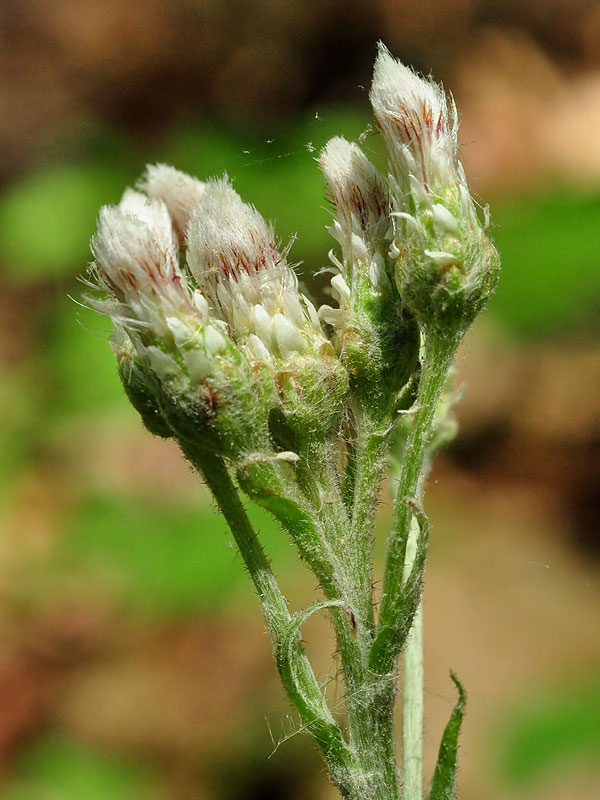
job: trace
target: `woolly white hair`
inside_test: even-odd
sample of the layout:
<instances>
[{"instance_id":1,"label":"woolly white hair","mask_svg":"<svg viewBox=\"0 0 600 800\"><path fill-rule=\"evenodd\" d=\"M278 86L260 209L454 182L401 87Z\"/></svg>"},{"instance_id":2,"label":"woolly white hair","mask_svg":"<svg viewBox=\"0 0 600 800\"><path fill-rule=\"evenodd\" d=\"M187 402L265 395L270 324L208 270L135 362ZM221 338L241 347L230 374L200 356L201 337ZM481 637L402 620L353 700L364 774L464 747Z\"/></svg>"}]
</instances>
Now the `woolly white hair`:
<instances>
[{"instance_id":1,"label":"woolly white hair","mask_svg":"<svg viewBox=\"0 0 600 800\"><path fill-rule=\"evenodd\" d=\"M136 186L150 198L162 201L166 206L173 221L174 226L181 240L185 237L186 230L196 205L205 190L205 183L169 165L162 163L148 165L144 174Z\"/></svg>"},{"instance_id":2,"label":"woolly white hair","mask_svg":"<svg viewBox=\"0 0 600 800\"><path fill-rule=\"evenodd\" d=\"M369 97L378 122L383 125L395 122L399 134L404 136L405 143L411 143L417 137L425 132L430 132L434 135L448 133L448 107L443 87L432 80L419 77L416 72L393 57L381 41L378 46L378 54L374 67L373 79Z\"/></svg>"},{"instance_id":3,"label":"woolly white hair","mask_svg":"<svg viewBox=\"0 0 600 800\"><path fill-rule=\"evenodd\" d=\"M245 345L249 343L253 354L268 352L288 356L293 352L303 352L307 346L305 336L308 329L316 343L321 344L325 340L314 309L298 292L296 276L277 246L273 230L254 206L244 202L225 177L208 181L189 224L187 238L187 255L189 267L200 288L209 298L215 311L229 324L232 335ZM256 338L265 346L261 349L257 344Z\"/></svg>"},{"instance_id":4,"label":"woolly white hair","mask_svg":"<svg viewBox=\"0 0 600 800\"><path fill-rule=\"evenodd\" d=\"M323 174L329 185L330 197L336 208L338 219L348 235L353 231L357 233L368 233L387 213L389 205L385 180L356 143L347 141L344 137L336 136L329 140L321 152L318 161Z\"/></svg>"},{"instance_id":5,"label":"woolly white hair","mask_svg":"<svg viewBox=\"0 0 600 800\"><path fill-rule=\"evenodd\" d=\"M226 177L208 181L190 222L187 239L188 247L188 263L200 286L208 279L212 281L231 277L240 279L243 273L252 274L263 270L271 272L282 262L274 240L274 232L254 206L244 202Z\"/></svg>"},{"instance_id":6,"label":"woolly white hair","mask_svg":"<svg viewBox=\"0 0 600 800\"><path fill-rule=\"evenodd\" d=\"M167 207L161 201L151 200L128 188L118 206L105 206L100 209L97 230L90 244L96 261L97 280L114 300L104 301L105 310L118 321L129 321L163 328L165 316L195 313L185 279L178 266L177 245Z\"/></svg>"},{"instance_id":7,"label":"woolly white hair","mask_svg":"<svg viewBox=\"0 0 600 800\"><path fill-rule=\"evenodd\" d=\"M421 78L410 68L393 58L385 46L379 43L370 93L370 99L377 123L386 142L396 176L405 186L409 175L421 183L426 190L432 181L447 180L449 174L456 169L455 164L457 148L457 118L453 101L449 105L442 86L427 78Z\"/></svg>"}]
</instances>

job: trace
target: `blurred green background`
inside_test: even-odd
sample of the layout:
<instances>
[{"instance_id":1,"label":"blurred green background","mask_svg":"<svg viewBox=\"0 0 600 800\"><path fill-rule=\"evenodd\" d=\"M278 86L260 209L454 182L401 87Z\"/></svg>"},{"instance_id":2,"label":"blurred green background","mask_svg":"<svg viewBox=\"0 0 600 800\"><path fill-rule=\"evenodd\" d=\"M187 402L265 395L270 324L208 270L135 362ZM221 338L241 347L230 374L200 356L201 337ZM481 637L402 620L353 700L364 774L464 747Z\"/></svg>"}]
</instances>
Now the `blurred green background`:
<instances>
[{"instance_id":1,"label":"blurred green background","mask_svg":"<svg viewBox=\"0 0 600 800\"><path fill-rule=\"evenodd\" d=\"M99 206L116 201L149 162L164 161L203 178L228 172L239 192L275 224L281 241L296 238L290 255L318 300L326 300L313 274L327 264L329 217L315 155L332 134L358 138L377 161L382 148L369 115L367 94L376 41L451 88L461 113L462 155L475 195L491 205L494 237L504 261L500 287L464 346L457 368L469 387L459 413L462 435L436 466L428 498L434 529L426 598L427 765L430 769L453 695L446 671L454 666L470 692L462 749L460 781L463 800L591 800L600 796L600 627L598 623L600 535L600 246L600 10L591 0L365 2L146 0L131 5L113 0L5 0L0 11L0 414L0 800L225 800L334 798L310 743L298 730L279 689L260 615L240 559L208 496L171 444L147 435L123 395L108 342L109 322L77 305ZM253 514L293 607L309 603L316 586L268 516ZM331 633L317 620L305 629L308 646L336 701ZM391 509L383 496L380 539Z\"/></svg>"}]
</instances>

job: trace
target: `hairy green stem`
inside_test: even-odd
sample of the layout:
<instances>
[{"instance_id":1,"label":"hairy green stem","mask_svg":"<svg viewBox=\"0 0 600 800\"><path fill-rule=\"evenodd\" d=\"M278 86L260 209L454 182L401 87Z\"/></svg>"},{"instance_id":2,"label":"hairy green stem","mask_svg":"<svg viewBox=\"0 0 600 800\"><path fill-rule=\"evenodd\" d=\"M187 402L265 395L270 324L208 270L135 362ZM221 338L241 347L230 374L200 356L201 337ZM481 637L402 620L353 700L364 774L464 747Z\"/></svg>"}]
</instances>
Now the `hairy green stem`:
<instances>
[{"instance_id":1,"label":"hairy green stem","mask_svg":"<svg viewBox=\"0 0 600 800\"><path fill-rule=\"evenodd\" d=\"M358 546L359 558L364 559L365 569L369 584L366 588L368 599L369 626L373 626L372 545L372 531L382 482L387 465L385 455L389 440L390 425L379 415L369 413L362 407L356 414L356 441L353 468L353 495L351 527ZM397 758L394 731L395 681L391 675L379 675L369 668L369 656L373 641L374 632L367 643L369 650L363 653L368 684L359 703L357 725L364 729L367 751L376 753L381 766L382 782L381 791L391 798L398 798Z\"/></svg>"},{"instance_id":2,"label":"hairy green stem","mask_svg":"<svg viewBox=\"0 0 600 800\"><path fill-rule=\"evenodd\" d=\"M190 448L182 441L182 448L192 463L202 474L229 526L260 598L282 681L287 693L306 726L321 747L329 766L331 777L344 795L349 797L355 783L356 767L352 755L343 738L341 730L331 715L316 677L300 643L296 624L291 617L284 597L273 574L266 555L250 522L227 469L221 458L200 450Z\"/></svg>"},{"instance_id":3,"label":"hairy green stem","mask_svg":"<svg viewBox=\"0 0 600 800\"><path fill-rule=\"evenodd\" d=\"M369 580L367 591L371 613L373 609L371 561L372 538L374 521L382 483L387 465L385 454L389 441L390 425L388 420L380 419L378 415L370 415L362 408L356 416L356 454L354 466L353 497L351 525L354 536L357 540L357 547L363 560L366 564L365 570Z\"/></svg>"},{"instance_id":4,"label":"hairy green stem","mask_svg":"<svg viewBox=\"0 0 600 800\"><path fill-rule=\"evenodd\" d=\"M274 644L275 656L284 687L307 728L316 739L325 756L332 779L347 800L399 800L393 738L381 735L390 728L381 724L381 685L368 670L368 654L374 630L362 620L353 619L344 599L329 599L301 613L292 619L264 552L252 528L226 468L221 459L202 453L187 454L201 471L231 529L261 599L265 615ZM301 624L310 614L322 608L329 608L336 631L347 684L347 707L350 742L346 745L339 727L331 715L309 662L300 644L298 633ZM338 528L334 525L337 502L322 504L329 536ZM350 571L346 576L348 590L355 577Z\"/></svg>"},{"instance_id":5,"label":"hairy green stem","mask_svg":"<svg viewBox=\"0 0 600 800\"><path fill-rule=\"evenodd\" d=\"M318 579L327 597L333 599L339 596L332 564L332 555L328 543L320 532L319 522L315 517L314 510L291 484L281 476L280 468L269 462L258 462L238 468L237 477L240 486L249 497L272 514L289 533L302 558L310 567Z\"/></svg>"},{"instance_id":6,"label":"hairy green stem","mask_svg":"<svg viewBox=\"0 0 600 800\"><path fill-rule=\"evenodd\" d=\"M371 424L366 416L359 423L355 452L356 480L353 501L348 508L336 475L333 453L313 442L312 451L304 460L306 464L318 464L320 469L298 469L298 481L318 517L321 534L331 548L335 584L344 604L343 608L330 608L345 681L345 703L350 746L358 762L363 786L354 796L359 800L376 799L395 800L399 797L393 728L394 683L373 673L369 666L369 656L375 634L372 595L371 552L371 531L385 462L383 456L387 435Z\"/></svg>"},{"instance_id":7,"label":"hairy green stem","mask_svg":"<svg viewBox=\"0 0 600 800\"><path fill-rule=\"evenodd\" d=\"M404 618L406 607L406 596L402 590L406 548L412 520L422 502L424 465L427 457L435 412L459 340L458 336L443 337L432 334L427 339L414 419L406 444L405 458L398 486L393 520L389 536L380 607L377 635L371 653L371 665L378 672L385 673L395 671L398 656L403 646L411 621Z\"/></svg>"}]
</instances>

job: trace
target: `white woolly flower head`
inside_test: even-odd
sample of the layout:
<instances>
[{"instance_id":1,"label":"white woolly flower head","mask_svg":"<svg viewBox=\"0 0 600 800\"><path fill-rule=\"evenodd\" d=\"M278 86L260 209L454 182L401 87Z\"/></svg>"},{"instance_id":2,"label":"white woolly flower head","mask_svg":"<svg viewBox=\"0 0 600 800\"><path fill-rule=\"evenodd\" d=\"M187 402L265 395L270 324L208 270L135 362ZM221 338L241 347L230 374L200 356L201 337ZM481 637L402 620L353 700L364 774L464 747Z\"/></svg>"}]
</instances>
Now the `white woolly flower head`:
<instances>
[{"instance_id":1,"label":"white woolly flower head","mask_svg":"<svg viewBox=\"0 0 600 800\"><path fill-rule=\"evenodd\" d=\"M456 176L457 130L456 112L453 103L449 105L442 87L430 79L421 78L410 68L393 58L385 46L380 42L370 93L370 99L378 126L382 133L389 153L392 171L403 187L425 196L414 198L418 201L426 198L432 188L437 188Z\"/></svg>"},{"instance_id":2,"label":"white woolly flower head","mask_svg":"<svg viewBox=\"0 0 600 800\"><path fill-rule=\"evenodd\" d=\"M331 293L338 305L337 309L324 304L319 310L320 319L337 329L338 333L344 329L357 328L355 305L360 303L358 296L364 291L365 281L373 294L389 288L382 253L387 252L390 243L389 234L391 227L389 190L387 181L362 151L358 144L339 136L331 138L320 154L318 161L329 186L329 196L335 208L336 218L327 231L342 245L343 264L330 252L330 259L339 272L331 280Z\"/></svg>"},{"instance_id":3,"label":"white woolly flower head","mask_svg":"<svg viewBox=\"0 0 600 800\"><path fill-rule=\"evenodd\" d=\"M430 79L424 79L397 60L380 43L370 95L374 113L388 152L390 171L391 216L394 224L394 235L387 255L394 265L396 282L402 301L424 327L437 330L465 328L480 310L495 285L499 266L498 256L486 233L487 222L479 220L474 202L470 195L462 166L458 160L457 117L454 104L447 101L443 88Z\"/></svg>"},{"instance_id":4,"label":"white woolly flower head","mask_svg":"<svg viewBox=\"0 0 600 800\"><path fill-rule=\"evenodd\" d=\"M108 292L108 311L115 319L132 328L150 327L159 335L165 331L165 318L181 314L188 315L193 308L189 291L178 264L177 244L168 210L162 201L150 200L141 194L128 188L118 206L105 206L100 209L97 231L90 244L95 258L95 270L99 285Z\"/></svg>"},{"instance_id":5,"label":"white woolly flower head","mask_svg":"<svg viewBox=\"0 0 600 800\"><path fill-rule=\"evenodd\" d=\"M224 323L211 324L206 300L199 291L192 291L178 261L177 241L167 208L162 201L149 199L145 196L128 188L118 206L105 206L100 209L97 232L92 239L91 245L95 260L92 270L97 286L106 292L106 299L86 298L91 305L111 317L116 329L113 339L115 348L125 357L130 355L131 346L146 359L154 371L161 377L182 373L176 358L183 360L187 374L193 380L201 380L211 372L213 359L227 350L226 332L219 329Z\"/></svg>"},{"instance_id":6,"label":"white woolly flower head","mask_svg":"<svg viewBox=\"0 0 600 800\"><path fill-rule=\"evenodd\" d=\"M195 207L204 191L205 185L202 181L163 163L148 165L144 174L137 184L138 188L147 195L150 199L162 201L167 208L180 241L183 241L191 217Z\"/></svg>"},{"instance_id":7,"label":"white woolly flower head","mask_svg":"<svg viewBox=\"0 0 600 800\"><path fill-rule=\"evenodd\" d=\"M329 140L321 152L318 161L324 176L329 186L329 196L336 210L336 222L328 230L342 245L345 257L351 257L353 235L365 240L368 245L383 234L388 224L389 203L387 186L384 178L356 143L347 141L344 137L336 136Z\"/></svg>"},{"instance_id":8,"label":"white woolly flower head","mask_svg":"<svg viewBox=\"0 0 600 800\"><path fill-rule=\"evenodd\" d=\"M208 181L189 225L187 239L187 254L189 267L201 290L210 300L213 311L228 323L232 337L249 350L253 357L264 357L266 353L286 357L295 352L301 353L306 350L310 339L318 338L322 344L325 340L312 305L298 293L296 276L277 246L272 228L253 206L243 202L226 177Z\"/></svg>"},{"instance_id":9,"label":"white woolly flower head","mask_svg":"<svg viewBox=\"0 0 600 800\"><path fill-rule=\"evenodd\" d=\"M226 177L208 181L205 185L205 190L196 207L188 233L188 259L191 270L200 285L211 289L215 293L218 285L230 277L239 282L246 276L254 277L257 288L266 280L272 282L276 277L283 281L288 277L283 257L279 254L272 229L253 206L244 202Z\"/></svg>"}]
</instances>

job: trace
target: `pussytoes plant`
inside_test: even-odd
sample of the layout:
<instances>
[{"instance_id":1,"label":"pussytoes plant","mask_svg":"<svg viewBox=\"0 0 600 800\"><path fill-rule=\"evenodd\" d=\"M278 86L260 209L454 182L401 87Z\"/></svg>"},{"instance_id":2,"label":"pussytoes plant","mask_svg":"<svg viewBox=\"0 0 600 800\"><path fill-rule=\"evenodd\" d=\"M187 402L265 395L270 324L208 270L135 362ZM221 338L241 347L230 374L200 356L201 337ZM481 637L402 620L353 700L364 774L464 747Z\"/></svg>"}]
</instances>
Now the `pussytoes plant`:
<instances>
[{"instance_id":1,"label":"pussytoes plant","mask_svg":"<svg viewBox=\"0 0 600 800\"><path fill-rule=\"evenodd\" d=\"M379 172L358 143L335 136L318 156L333 211L330 291L333 303L316 308L302 291L285 250L257 209L242 200L226 177L202 181L162 164L150 165L134 190L127 189L118 205L102 207L91 246L94 258L88 282L95 289L86 301L114 321L111 341L125 391L151 434L174 439L208 486L229 525L260 600L281 682L303 726L322 751L330 778L348 800L421 800L423 715L422 627L420 606L429 534L423 503L424 484L436 450L453 435L451 370L458 344L496 284L500 260L487 234L488 216L472 199L458 155L456 109L441 87L398 62L380 44L370 94L375 120L387 152L387 170ZM243 504L242 493L274 516L318 581L319 595L310 607L292 613ZM332 711L301 642L302 623L317 612L327 612L334 630L344 689L343 715ZM443 735L428 800L450 800L456 796L457 744L466 695L457 676L450 673L460 696ZM380 595L375 597L372 548L375 513L392 454L396 491ZM401 768L397 759L395 713L401 658L403 711Z\"/></svg>"}]
</instances>

